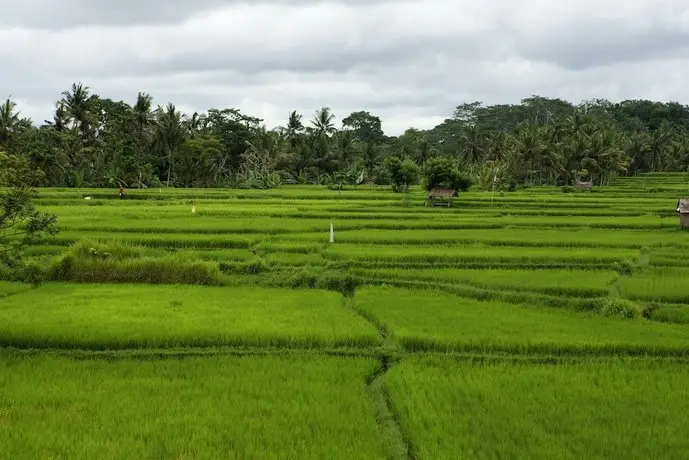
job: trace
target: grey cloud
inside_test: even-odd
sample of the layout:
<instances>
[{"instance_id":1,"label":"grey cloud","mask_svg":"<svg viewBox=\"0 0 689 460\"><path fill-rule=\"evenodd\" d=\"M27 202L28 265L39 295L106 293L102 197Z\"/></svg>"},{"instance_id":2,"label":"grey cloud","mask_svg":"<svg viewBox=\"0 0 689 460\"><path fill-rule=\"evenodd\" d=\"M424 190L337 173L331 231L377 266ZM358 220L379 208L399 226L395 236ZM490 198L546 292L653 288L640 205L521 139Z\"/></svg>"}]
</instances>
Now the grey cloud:
<instances>
[{"instance_id":1,"label":"grey cloud","mask_svg":"<svg viewBox=\"0 0 689 460\"><path fill-rule=\"evenodd\" d=\"M555 37L545 40L524 40L516 48L524 58L551 62L570 70L580 70L593 67L640 61L681 57L689 59L689 31L650 30L646 31L623 31L607 28L583 28L570 34Z\"/></svg>"},{"instance_id":2,"label":"grey cloud","mask_svg":"<svg viewBox=\"0 0 689 460\"><path fill-rule=\"evenodd\" d=\"M366 109L381 117L389 134L398 134L411 125L427 129L451 114L454 107L465 101L482 100L488 103L514 103L533 94L578 101L594 97L614 99L648 97L689 101L689 12L684 0L663 0L673 7L658 11L653 0L627 0L625 8L615 10L600 0L559 0L557 4L540 0L524 0L517 5L506 0L417 0L378 2L340 2L336 9L314 0L244 2L242 9L228 10L229 0L201 0L197 2L126 0L118 2L62 0L58 11L53 2L0 2L8 4L0 21L0 38L14 46L0 51L4 71L0 73L0 97L4 91L18 99L21 109L38 121L51 117L48 109L73 82L81 80L102 96L132 102L139 90L150 92L157 103L173 102L185 110L203 111L211 107L235 107L264 118L269 128L283 122L289 110L298 110L308 117L320 106L330 106L340 120L352 111ZM266 4L301 4L300 9L265 9ZM8 30L9 25L45 30ZM90 27L72 31L75 25Z\"/></svg>"},{"instance_id":3,"label":"grey cloud","mask_svg":"<svg viewBox=\"0 0 689 460\"><path fill-rule=\"evenodd\" d=\"M504 33L510 37L518 54L527 59L549 62L570 70L579 70L608 65L682 57L689 58L689 4L684 0L627 0L623 3L594 0L579 0L579 7L574 0L562 0L545 5L535 2L526 2L526 12L510 20L503 18ZM536 13L536 6L542 6L543 14L540 18ZM557 4L561 4L562 12L557 9Z\"/></svg>"},{"instance_id":4,"label":"grey cloud","mask_svg":"<svg viewBox=\"0 0 689 460\"><path fill-rule=\"evenodd\" d=\"M332 72L343 73L363 67L372 66L379 68L394 65L421 65L430 50L444 59L451 60L464 59L476 59L481 58L483 47L474 46L476 40L471 37L463 37L451 43L431 39L427 40L403 41L384 46L366 46L348 49L344 47L300 47L284 52L266 52L259 55L252 50L221 50L214 52L190 52L163 59L155 63L142 63L136 67L129 67L128 72L147 74L167 74L185 70L203 72L209 71L232 70L248 76L273 71L286 71L300 73Z\"/></svg>"},{"instance_id":5,"label":"grey cloud","mask_svg":"<svg viewBox=\"0 0 689 460\"><path fill-rule=\"evenodd\" d=\"M145 24L168 24L181 22L192 15L227 6L268 4L277 5L286 5L319 3L319 0L0 0L0 27L9 27L56 30L78 27L111 26L127 26ZM370 0L338 0L342 3L353 5L370 3ZM378 2L398 0L375 0Z\"/></svg>"},{"instance_id":6,"label":"grey cloud","mask_svg":"<svg viewBox=\"0 0 689 460\"><path fill-rule=\"evenodd\" d=\"M61 29L84 26L115 25L124 25L179 22L193 13L222 6L223 0L49 0L1 0L0 26L11 27L48 29Z\"/></svg>"}]
</instances>

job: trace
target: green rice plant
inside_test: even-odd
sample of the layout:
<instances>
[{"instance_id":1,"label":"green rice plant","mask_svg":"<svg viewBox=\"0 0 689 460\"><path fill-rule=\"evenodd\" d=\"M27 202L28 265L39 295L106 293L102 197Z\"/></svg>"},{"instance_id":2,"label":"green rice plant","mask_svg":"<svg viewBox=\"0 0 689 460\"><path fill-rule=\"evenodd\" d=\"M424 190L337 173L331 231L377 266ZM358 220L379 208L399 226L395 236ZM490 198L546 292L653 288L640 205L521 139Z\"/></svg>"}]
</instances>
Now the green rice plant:
<instances>
[{"instance_id":1,"label":"green rice plant","mask_svg":"<svg viewBox=\"0 0 689 460\"><path fill-rule=\"evenodd\" d=\"M418 230L378 230L342 231L337 234L337 241L343 243L368 244L427 244L461 244L465 245L480 244L495 246L546 247L565 247L596 248L600 247L640 249L645 246L652 247L689 247L689 234L669 230L661 231L621 230L610 232L599 229L523 229L507 228L488 231L477 231L473 229L457 230L436 230L431 232ZM288 239L299 241L326 242L327 232L321 234L291 234Z\"/></svg>"},{"instance_id":2,"label":"green rice plant","mask_svg":"<svg viewBox=\"0 0 689 460\"><path fill-rule=\"evenodd\" d=\"M53 281L65 281L93 283L135 283L168 284L213 285L220 284L220 269L217 263L204 261L192 258L185 254L177 254L160 257L153 257L131 258L118 260L114 258L102 258L98 253L90 257L80 257L73 255L68 255L64 257L51 268L48 274L48 278Z\"/></svg>"},{"instance_id":3,"label":"green rice plant","mask_svg":"<svg viewBox=\"0 0 689 460\"><path fill-rule=\"evenodd\" d=\"M483 302L429 290L389 288L363 288L358 290L355 297L357 307L376 318L409 351L437 350L442 351L501 351L513 353L596 354L660 354L683 355L689 354L686 344L689 337L689 330L680 326L656 323L642 319L630 321L603 317L595 314L504 303L495 301Z\"/></svg>"},{"instance_id":4,"label":"green rice plant","mask_svg":"<svg viewBox=\"0 0 689 460\"><path fill-rule=\"evenodd\" d=\"M227 249L213 249L207 250L189 249L183 250L184 254L188 255L189 257L219 262L245 262L256 256L251 250L245 249L225 248Z\"/></svg>"},{"instance_id":5,"label":"green rice plant","mask_svg":"<svg viewBox=\"0 0 689 460\"><path fill-rule=\"evenodd\" d=\"M129 242L114 240L95 240L85 239L77 242L70 247L70 254L77 258L89 258L119 260L147 257L163 256L169 254L165 251L157 248L148 248L141 246L137 246Z\"/></svg>"},{"instance_id":6,"label":"green rice plant","mask_svg":"<svg viewBox=\"0 0 689 460\"><path fill-rule=\"evenodd\" d=\"M276 458L315 459L385 459L385 453L364 382L379 364L371 358L339 358L314 355L189 357L184 359L93 359L79 360L47 354L25 357L0 351L0 457L14 460L48 458L229 458L271 459Z\"/></svg>"},{"instance_id":7,"label":"green rice plant","mask_svg":"<svg viewBox=\"0 0 689 460\"><path fill-rule=\"evenodd\" d=\"M255 233L276 234L295 232L305 232L321 230L326 231L329 224L323 219L302 219L278 218L252 215L247 217L237 217L229 219L224 216L216 217L209 217L201 215L183 217L178 215L170 216L142 219L133 219L116 216L107 216L94 221L90 215L88 219L80 218L62 218L60 221L62 230L70 232L107 233L120 232L124 233L183 234L187 233L202 234L251 234Z\"/></svg>"},{"instance_id":8,"label":"green rice plant","mask_svg":"<svg viewBox=\"0 0 689 460\"><path fill-rule=\"evenodd\" d=\"M241 235L219 234L160 234L121 232L92 232L94 233L65 231L46 239L48 244L57 245L70 245L84 239L116 241L128 243L132 245L162 248L247 248L251 246L252 239Z\"/></svg>"},{"instance_id":9,"label":"green rice plant","mask_svg":"<svg viewBox=\"0 0 689 460\"><path fill-rule=\"evenodd\" d=\"M338 292L347 297L352 296L358 285L357 279L346 271L330 268L324 271L324 267L300 266L293 266L291 267L284 267L278 270L274 269L258 278L251 278L251 284L272 287L323 289Z\"/></svg>"},{"instance_id":10,"label":"green rice plant","mask_svg":"<svg viewBox=\"0 0 689 460\"><path fill-rule=\"evenodd\" d=\"M689 450L689 441L684 434L689 412L689 376L684 363L625 360L614 360L553 364L474 363L446 358L414 358L393 367L384 379L402 430L407 435L416 459L485 458L573 459L682 459Z\"/></svg>"},{"instance_id":11,"label":"green rice plant","mask_svg":"<svg viewBox=\"0 0 689 460\"><path fill-rule=\"evenodd\" d=\"M284 266L296 266L319 265L325 265L325 261L321 254L315 253L306 253L308 254L290 252L292 253L280 252L273 252L266 255L268 259L270 263Z\"/></svg>"},{"instance_id":12,"label":"green rice plant","mask_svg":"<svg viewBox=\"0 0 689 460\"><path fill-rule=\"evenodd\" d=\"M566 263L571 265L610 264L637 257L638 251L625 249L561 248L534 248L512 247L468 246L438 246L422 245L418 246L390 245L377 246L337 243L325 250L323 254L326 259L354 261L358 263L371 261L423 263L449 262L460 263L481 262L518 264L522 266L538 265L543 266Z\"/></svg>"},{"instance_id":13,"label":"green rice plant","mask_svg":"<svg viewBox=\"0 0 689 460\"><path fill-rule=\"evenodd\" d=\"M683 324L689 324L689 306L683 305L665 305L654 309L650 313L650 318L656 321L668 323Z\"/></svg>"},{"instance_id":14,"label":"green rice plant","mask_svg":"<svg viewBox=\"0 0 689 460\"><path fill-rule=\"evenodd\" d=\"M38 245L40 246L31 246L24 249L23 253L25 257L31 257L38 258L46 256L57 256L61 255L65 252L65 248L62 246Z\"/></svg>"},{"instance_id":15,"label":"green rice plant","mask_svg":"<svg viewBox=\"0 0 689 460\"><path fill-rule=\"evenodd\" d=\"M48 272L47 277L55 281L100 282L133 282L159 284L172 284L179 283L208 285L219 284L220 269L217 263L206 262L189 253L170 253L161 249L136 246L126 242L114 241L100 241L82 240L71 247L69 253L55 262Z\"/></svg>"},{"instance_id":16,"label":"green rice plant","mask_svg":"<svg viewBox=\"0 0 689 460\"><path fill-rule=\"evenodd\" d=\"M323 291L291 290L248 287L236 288L214 288L178 285L164 286L124 285L83 285L59 283L16 294L0 300L0 346L46 348L78 348L95 350L139 348L250 346L301 348L330 347L363 347L376 345L378 338L377 329L344 306L339 294Z\"/></svg>"},{"instance_id":17,"label":"green rice plant","mask_svg":"<svg viewBox=\"0 0 689 460\"><path fill-rule=\"evenodd\" d=\"M374 286L397 287L415 290L434 290L449 293L460 297L482 301L494 301L506 303L556 308L564 308L579 311L593 312L600 310L604 297L596 297L588 298L572 296L559 296L527 291L509 290L476 287L468 284L444 283L426 281L391 279L385 279L355 278L359 286Z\"/></svg>"},{"instance_id":18,"label":"green rice plant","mask_svg":"<svg viewBox=\"0 0 689 460\"><path fill-rule=\"evenodd\" d=\"M12 282L4 281L0 281L0 298L10 296L31 289L31 285L27 284Z\"/></svg>"},{"instance_id":19,"label":"green rice plant","mask_svg":"<svg viewBox=\"0 0 689 460\"><path fill-rule=\"evenodd\" d=\"M258 250L273 253L279 252L284 253L290 253L308 254L320 252L323 248L323 244L317 244L279 240L280 241L272 240L261 242L254 247Z\"/></svg>"},{"instance_id":20,"label":"green rice plant","mask_svg":"<svg viewBox=\"0 0 689 460\"><path fill-rule=\"evenodd\" d=\"M251 259L243 262L221 264L221 269L226 272L243 273L252 275L264 272L270 269L269 265L261 256L255 256Z\"/></svg>"},{"instance_id":21,"label":"green rice plant","mask_svg":"<svg viewBox=\"0 0 689 460\"><path fill-rule=\"evenodd\" d=\"M682 303L689 303L689 292L686 290L689 285L689 269L681 268L653 268L636 273L630 277L621 278L619 285L620 294L628 298L638 300L656 301Z\"/></svg>"},{"instance_id":22,"label":"green rice plant","mask_svg":"<svg viewBox=\"0 0 689 460\"><path fill-rule=\"evenodd\" d=\"M353 273L371 279L391 279L414 280L443 283L453 283L466 284L487 289L505 289L521 291L541 292L557 296L579 296L584 297L607 296L611 285L617 278L617 273L610 271L580 270L523 270L493 269L475 270L440 268L438 269L386 269L370 270L352 269Z\"/></svg>"}]
</instances>

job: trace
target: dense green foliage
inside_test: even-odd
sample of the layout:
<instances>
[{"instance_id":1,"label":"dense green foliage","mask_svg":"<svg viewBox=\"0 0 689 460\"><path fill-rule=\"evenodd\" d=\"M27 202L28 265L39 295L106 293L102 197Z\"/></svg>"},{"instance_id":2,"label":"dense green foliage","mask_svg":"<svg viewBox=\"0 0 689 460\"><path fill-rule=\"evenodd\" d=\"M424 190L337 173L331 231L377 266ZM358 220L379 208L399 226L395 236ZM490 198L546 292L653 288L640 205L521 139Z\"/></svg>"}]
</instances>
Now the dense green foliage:
<instances>
[{"instance_id":1,"label":"dense green foliage","mask_svg":"<svg viewBox=\"0 0 689 460\"><path fill-rule=\"evenodd\" d=\"M35 193L31 186L41 180L43 176L41 171L32 170L25 158L16 155L6 154L0 148L0 271L10 267L17 267L21 262L22 250L47 235L53 235L57 233L56 216L40 212L35 209L32 199Z\"/></svg>"},{"instance_id":2,"label":"dense green foliage","mask_svg":"<svg viewBox=\"0 0 689 460\"><path fill-rule=\"evenodd\" d=\"M535 96L522 100L520 104L487 106L477 102L459 105L452 117L427 132L411 128L399 136L385 136L380 118L366 111L357 111L343 118L339 129L332 111L326 107L317 110L308 122L297 112L290 113L284 125L272 129L265 127L262 120L235 109L210 109L205 113L182 114L172 103L154 108L152 96L140 92L132 105L97 95L82 83L75 83L57 102L52 121L22 119L14 102L8 99L0 108L0 149L27 159L31 168L44 173L39 185L79 187L153 186L200 187L218 186L271 188L288 183L330 184L355 183L363 172L366 182L382 184L413 184L413 164L424 168L438 156L448 161L441 173L450 182L460 178L462 183L473 182L488 190L511 190L520 185L545 184L572 185L579 179L605 185L617 176L653 171L686 171L689 166L689 107L676 103L629 100L616 103L604 100L586 101L576 105L561 100ZM386 159L398 158L404 166L404 181L393 181Z\"/></svg>"},{"instance_id":3,"label":"dense green foliage","mask_svg":"<svg viewBox=\"0 0 689 460\"><path fill-rule=\"evenodd\" d=\"M412 161L408 159L402 160L398 157L392 156L385 159L384 164L388 178L392 184L394 192L407 192L410 186L417 183L419 174L419 167Z\"/></svg>"}]
</instances>

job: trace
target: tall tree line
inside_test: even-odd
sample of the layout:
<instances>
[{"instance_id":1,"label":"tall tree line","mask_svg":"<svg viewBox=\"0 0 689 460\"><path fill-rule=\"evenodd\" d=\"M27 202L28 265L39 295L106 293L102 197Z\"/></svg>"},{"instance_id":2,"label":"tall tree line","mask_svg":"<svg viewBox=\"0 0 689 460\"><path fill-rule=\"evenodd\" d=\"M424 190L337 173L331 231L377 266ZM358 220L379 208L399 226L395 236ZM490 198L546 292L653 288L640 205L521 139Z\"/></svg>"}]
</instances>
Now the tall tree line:
<instances>
[{"instance_id":1,"label":"tall tree line","mask_svg":"<svg viewBox=\"0 0 689 460\"><path fill-rule=\"evenodd\" d=\"M269 188L284 183L312 183L331 184L357 181L363 172L367 182L389 183L384 160L389 157L412 160L422 167L433 157L446 157L481 186L506 188L522 185L569 185L580 179L605 185L617 176L653 171L686 171L689 167L689 106L635 99L616 103L601 99L574 104L562 100L534 96L522 100L520 104L486 106L479 102L461 104L446 121L428 131L411 128L397 138L384 135L380 118L364 110L349 114L338 127L332 110L324 106L308 118L294 111L286 115L285 124L269 131L260 119L230 108L190 114L181 113L172 103L156 107L150 94L139 92L133 105L100 97L82 83L76 83L56 102L53 118L38 126L18 113L15 102L8 98L0 107L0 150L25 159L32 169L43 171L38 186L148 187L153 186L198 187L244 187Z\"/></svg>"}]
</instances>

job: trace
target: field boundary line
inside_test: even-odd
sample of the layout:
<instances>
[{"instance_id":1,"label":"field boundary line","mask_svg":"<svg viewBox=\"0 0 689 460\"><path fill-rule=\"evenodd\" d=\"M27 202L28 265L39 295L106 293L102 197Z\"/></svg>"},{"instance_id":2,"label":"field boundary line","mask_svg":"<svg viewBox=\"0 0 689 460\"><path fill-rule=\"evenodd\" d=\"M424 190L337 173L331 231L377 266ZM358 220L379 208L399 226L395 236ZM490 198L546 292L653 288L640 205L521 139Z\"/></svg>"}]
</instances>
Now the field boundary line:
<instances>
[{"instance_id":1,"label":"field boundary line","mask_svg":"<svg viewBox=\"0 0 689 460\"><path fill-rule=\"evenodd\" d=\"M402 347L398 340L394 336L391 331L384 322L380 321L376 316L360 308L356 305L355 292L350 296L343 296L343 300L345 307L349 308L366 321L374 326L378 330L380 341L384 350L393 351L401 351Z\"/></svg>"},{"instance_id":2,"label":"field boundary line","mask_svg":"<svg viewBox=\"0 0 689 460\"><path fill-rule=\"evenodd\" d=\"M208 348L196 347L167 349L163 348L152 348L148 349L136 348L125 349L95 350L83 348L21 348L12 346L4 347L0 346L0 355L12 355L26 357L43 356L48 355L87 360L146 360L195 358L225 356L267 356L284 355L288 356L311 355L321 355L345 358L372 358L379 359L382 351L380 348L308 348L252 347L232 347Z\"/></svg>"},{"instance_id":3,"label":"field boundary line","mask_svg":"<svg viewBox=\"0 0 689 460\"><path fill-rule=\"evenodd\" d=\"M367 379L367 388L371 402L376 415L376 420L380 429L387 458L391 460L415 460L416 456L409 437L402 428L399 415L393 405L385 383L385 377L390 368L400 363L397 359L384 354L379 357L381 365Z\"/></svg>"},{"instance_id":4,"label":"field boundary line","mask_svg":"<svg viewBox=\"0 0 689 460\"><path fill-rule=\"evenodd\" d=\"M41 286L37 285L31 285L26 289L22 290L5 294L0 294L0 301L10 298L19 294L21 294L26 293L37 289Z\"/></svg>"},{"instance_id":5,"label":"field boundary line","mask_svg":"<svg viewBox=\"0 0 689 460\"><path fill-rule=\"evenodd\" d=\"M581 364L595 362L625 361L640 362L663 362L683 364L689 365L689 356L665 355L576 355L527 354L519 353L510 354L506 353L485 353L454 351L411 351L402 353L403 359L448 359L478 363L509 362L515 365L535 365Z\"/></svg>"}]
</instances>

